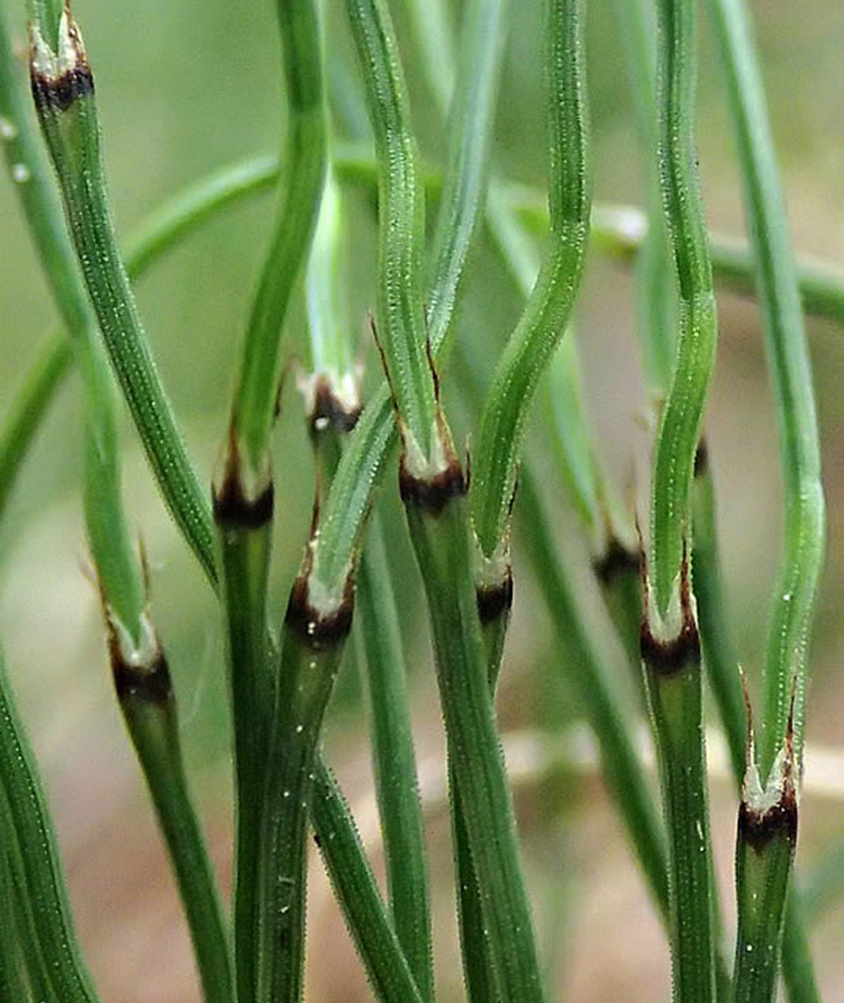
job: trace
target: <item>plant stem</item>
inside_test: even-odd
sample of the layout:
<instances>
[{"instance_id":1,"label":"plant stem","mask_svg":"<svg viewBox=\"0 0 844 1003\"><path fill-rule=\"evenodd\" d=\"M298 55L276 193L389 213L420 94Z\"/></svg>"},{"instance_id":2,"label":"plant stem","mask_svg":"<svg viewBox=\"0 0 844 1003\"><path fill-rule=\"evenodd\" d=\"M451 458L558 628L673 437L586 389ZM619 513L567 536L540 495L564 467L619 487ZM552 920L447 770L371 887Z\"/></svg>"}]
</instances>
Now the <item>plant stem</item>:
<instances>
[{"instance_id":1,"label":"plant stem","mask_svg":"<svg viewBox=\"0 0 844 1003\"><path fill-rule=\"evenodd\" d=\"M824 559L825 519L818 434L811 371L785 210L761 81L747 17L741 0L714 0L709 5L726 79L728 96L738 148L747 214L755 258L768 358L775 395L782 470L785 489L785 551L781 559L770 624L765 666L765 709L760 746L760 766L765 781L783 737L790 710L793 677L797 678L794 714L796 753L800 761L803 736L806 660L817 589Z\"/></svg>"},{"instance_id":2,"label":"plant stem","mask_svg":"<svg viewBox=\"0 0 844 1003\"><path fill-rule=\"evenodd\" d=\"M29 120L24 113L16 82L4 69L0 85L0 107L14 116L16 155L25 154L30 173L22 203L55 299L79 356L85 390L85 481L84 502L86 527L112 638L112 654L129 652L123 676L142 677L147 663L134 664L134 656L142 651L145 635L145 590L129 542L121 499L119 450L111 380L105 359L95 339L95 324L76 266L73 251L62 225L61 212ZM190 804L179 749L175 711L169 690L159 707L136 706L135 689L121 693L121 705L147 779L179 883L208 1003L230 1003L228 951L212 875L197 821ZM63 354L55 350L38 376L49 383ZM4 33L0 41L7 56L8 45ZM162 659L163 678L169 679Z\"/></svg>"},{"instance_id":3,"label":"plant stem","mask_svg":"<svg viewBox=\"0 0 844 1003\"><path fill-rule=\"evenodd\" d=\"M354 821L335 779L321 759L317 764L311 811L316 840L335 891L343 906L346 917L360 955L364 961L375 994L380 1003L421 1003L424 999L416 985L398 935L384 907L377 883L367 863L365 853L355 830ZM347 833L352 833L355 839L350 839Z\"/></svg>"},{"instance_id":4,"label":"plant stem","mask_svg":"<svg viewBox=\"0 0 844 1003\"><path fill-rule=\"evenodd\" d=\"M793 732L790 727L784 749L778 757L766 788L761 786L752 741L748 743L747 772L739 814L736 853L736 881L738 908L733 1000L737 1003L771 1003L775 994L789 885L797 835L798 815Z\"/></svg>"},{"instance_id":5,"label":"plant stem","mask_svg":"<svg viewBox=\"0 0 844 1003\"><path fill-rule=\"evenodd\" d=\"M398 62L397 45L388 11L382 0L348 0L347 9L364 76L377 153L380 216L378 265L379 281L378 335L392 392L404 425L399 428L411 456L421 464L436 464L433 416L436 407L434 381L426 352L427 334L424 326L422 252L424 244L424 195L418 168L416 142L409 125L409 102Z\"/></svg>"},{"instance_id":6,"label":"plant stem","mask_svg":"<svg viewBox=\"0 0 844 1003\"><path fill-rule=\"evenodd\" d=\"M588 138L585 80L584 5L582 0L552 0L547 9L550 146L551 153L549 199L551 226L550 244L532 295L499 363L484 410L479 442L474 456L470 497L473 523L483 561L501 564L515 485L517 467L527 416L540 376L563 335L573 308L585 255L591 202L589 187Z\"/></svg>"},{"instance_id":7,"label":"plant stem","mask_svg":"<svg viewBox=\"0 0 844 1003\"><path fill-rule=\"evenodd\" d=\"M52 1003L55 998L45 976L43 963L27 899L19 851L5 793L0 787L0 831L2 835L4 850L0 857L0 899L6 911L6 928L0 942L0 999L14 1003L31 1003L34 993L40 993L44 1003Z\"/></svg>"},{"instance_id":8,"label":"plant stem","mask_svg":"<svg viewBox=\"0 0 844 1003\"><path fill-rule=\"evenodd\" d=\"M326 130L322 80L322 59L316 8L313 0L278 0L277 6L287 88L288 123L280 185L283 194L271 246L264 263L247 328L241 365L232 409L229 448L240 458L231 470L241 478L240 489L246 499L253 501L264 493L269 476L269 441L273 423L281 361L280 338L290 299L309 248L320 205L326 166Z\"/></svg>"},{"instance_id":9,"label":"plant stem","mask_svg":"<svg viewBox=\"0 0 844 1003\"><path fill-rule=\"evenodd\" d=\"M96 1003L98 997L79 951L65 889L55 837L34 759L13 701L4 661L0 654L0 778L19 852L26 886L25 893L31 905L41 955L48 967L49 982L55 997L65 1003Z\"/></svg>"},{"instance_id":10,"label":"plant stem","mask_svg":"<svg viewBox=\"0 0 844 1003\"><path fill-rule=\"evenodd\" d=\"M471 550L466 520L466 503L460 494L453 495L437 511L406 491L405 502L412 539L426 589L449 752L449 762L455 779L479 891L498 997L504 1003L541 1001L543 997L531 919L519 862L511 796L506 781L489 690L485 653L478 622Z\"/></svg>"},{"instance_id":11,"label":"plant stem","mask_svg":"<svg viewBox=\"0 0 844 1003\"><path fill-rule=\"evenodd\" d=\"M270 658L266 602L273 527L274 488L270 457L270 442L281 362L279 341L292 294L309 249L318 214L326 167L326 137L319 31L316 10L311 0L281 0L277 6L288 97L287 135L280 181L281 202L269 252L266 256L249 319L228 434L213 491L219 567L222 575L221 598L227 624L227 648L234 743L236 807L235 954L238 998L247 1003L272 990L261 982L270 968L273 945L263 938L262 926L268 922L262 897L276 876L261 869L277 862L263 853L267 751L273 736L274 681ZM292 971L287 991L299 995L305 920L301 916L292 923L294 931ZM292 825L303 830L282 837L304 840L304 822L295 818ZM299 864L293 879L305 879Z\"/></svg>"},{"instance_id":12,"label":"plant stem","mask_svg":"<svg viewBox=\"0 0 844 1003\"><path fill-rule=\"evenodd\" d=\"M764 671L765 702L759 764L763 783L776 768L776 755L788 726L787 745L794 744L798 776L802 755L807 653L817 591L824 560L825 514L817 423L812 386L811 367L802 316L797 274L792 255L785 203L781 189L760 74L747 15L741 0L714 0L709 6L726 81L728 97L738 149L745 202L756 266L756 279L762 308L766 347L773 381L785 492L785 551L781 559L770 624ZM793 905L787 909L785 886L767 916L771 928L781 930L785 910L784 960L794 969L785 973L792 1001L808 1001L818 997L795 892ZM762 856L770 870L781 870L786 887L791 859L787 838L779 838ZM763 1000L773 997L780 937L768 937L771 971L757 998ZM739 884L740 913L744 894Z\"/></svg>"},{"instance_id":13,"label":"plant stem","mask_svg":"<svg viewBox=\"0 0 844 1003\"><path fill-rule=\"evenodd\" d=\"M474 0L466 5L461 32L459 62L445 64L452 46L441 42L434 32L439 19L431 14L442 7L440 0L415 0L410 4L417 27L417 46L420 52L438 51L436 82L428 75L429 86L435 87L443 80L453 76L453 66L457 66L456 84L447 124L448 147L430 260L426 310L429 336L434 344L447 337L454 317L460 285L468 256L483 217L494 135L493 129L501 78L504 50L510 22L510 0Z\"/></svg>"},{"instance_id":14,"label":"plant stem","mask_svg":"<svg viewBox=\"0 0 844 1003\"><path fill-rule=\"evenodd\" d=\"M681 629L667 639L654 635L651 625L659 620L649 588L646 593L648 615L642 626L642 655L656 743L668 843L669 905L669 931L671 940L673 993L678 1003L715 1003L715 935L713 927L713 885L702 714L701 653L688 576L687 564L682 565L680 592Z\"/></svg>"},{"instance_id":15,"label":"plant stem","mask_svg":"<svg viewBox=\"0 0 844 1003\"><path fill-rule=\"evenodd\" d=\"M709 256L699 191L698 171L694 152L695 0L658 0L659 68L658 78L659 150L662 191L677 272L679 298L679 332L676 361L670 389L661 416L652 480L650 568L658 616L666 618L670 603L677 604L684 542L691 533L690 488L703 407L714 364L717 327Z\"/></svg>"},{"instance_id":16,"label":"plant stem","mask_svg":"<svg viewBox=\"0 0 844 1003\"><path fill-rule=\"evenodd\" d=\"M260 938L257 929L261 916L259 901L262 887L261 822L264 800L266 757L272 729L272 714L275 700L266 609L266 593L272 538L272 493L262 509L246 502L238 490L238 474L227 474L215 492L214 503L220 577L220 599L225 619L228 680L234 752L235 794L235 850L234 921L235 973L238 1000L253 1001L257 983Z\"/></svg>"},{"instance_id":17,"label":"plant stem","mask_svg":"<svg viewBox=\"0 0 844 1003\"><path fill-rule=\"evenodd\" d=\"M78 261L113 365L169 509L211 579L214 573L211 525L208 503L192 468L149 351L126 273L118 252L107 200L99 146L99 125L93 93L93 80L79 31L68 10L61 15L58 49L50 47L38 25L33 26L32 82L39 119L56 172Z\"/></svg>"},{"instance_id":18,"label":"plant stem","mask_svg":"<svg viewBox=\"0 0 844 1003\"><path fill-rule=\"evenodd\" d=\"M406 680L406 670L399 627L400 619L393 592L379 520L376 516L369 530L357 577L357 601L359 612L361 662L366 665L366 679L373 734L374 771L383 831L390 907L392 922L423 1000L433 1000L433 975L431 965L431 931L425 846Z\"/></svg>"},{"instance_id":19,"label":"plant stem","mask_svg":"<svg viewBox=\"0 0 844 1003\"><path fill-rule=\"evenodd\" d=\"M259 899L260 914L254 928L258 1003L296 1003L301 999L305 935L306 829L321 725L351 621L353 593L350 583L341 606L330 610L313 604L321 599L309 592L307 559L292 591L287 609L276 688L276 699L273 730L266 754L264 801L260 819L262 828L260 872L263 886ZM354 832L350 829L345 838L353 841Z\"/></svg>"},{"instance_id":20,"label":"plant stem","mask_svg":"<svg viewBox=\"0 0 844 1003\"><path fill-rule=\"evenodd\" d=\"M368 697L375 782L384 842L390 910L389 921L365 860L358 843L358 860L346 840L333 852L337 828L345 819L353 832L355 827L329 769L318 759L312 816L320 845L329 840L322 852L363 961L380 991L395 994L396 986L409 978L415 984L414 993L429 1001L433 999L432 941L425 845L400 625L377 514L358 568L356 598L360 608L357 636L358 663L365 668L365 686ZM317 470L315 511L317 516L333 481L346 435L354 426L361 409L348 328L340 304L344 287L340 190L329 183L323 203L307 275L308 311L312 374L300 383L306 397L306 414ZM397 973L390 972L390 950L385 947L383 925L392 921L389 941L404 958ZM372 930L360 927L372 917Z\"/></svg>"},{"instance_id":21,"label":"plant stem","mask_svg":"<svg viewBox=\"0 0 844 1003\"><path fill-rule=\"evenodd\" d=\"M233 1003L230 953L214 878L197 817L191 801L181 753L175 698L166 661L161 651L122 650L125 636L115 632L110 644L115 684L120 706L150 790L160 827L166 842L187 916L206 1003Z\"/></svg>"}]
</instances>

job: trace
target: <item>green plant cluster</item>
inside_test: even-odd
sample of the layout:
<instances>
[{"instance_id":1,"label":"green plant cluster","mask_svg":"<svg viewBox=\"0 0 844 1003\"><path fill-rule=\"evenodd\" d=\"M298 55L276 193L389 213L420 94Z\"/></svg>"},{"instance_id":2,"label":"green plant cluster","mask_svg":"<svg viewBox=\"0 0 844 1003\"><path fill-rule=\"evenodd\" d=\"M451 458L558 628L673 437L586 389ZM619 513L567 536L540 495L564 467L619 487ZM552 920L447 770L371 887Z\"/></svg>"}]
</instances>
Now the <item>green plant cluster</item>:
<instances>
[{"instance_id":1,"label":"green plant cluster","mask_svg":"<svg viewBox=\"0 0 844 1003\"><path fill-rule=\"evenodd\" d=\"M741 248L708 233L700 191L694 127L698 5L692 0L628 0L620 5L648 194L644 211L593 204L584 0L543 0L548 198L506 181L494 159L495 118L507 33L518 30L517 5L506 0L467 0L457 40L438 0L407 0L407 15L425 86L448 137L442 166L421 163L401 54L387 0L345 0L358 71L343 71L343 103L328 98L343 55L324 34L316 0L277 0L287 121L278 158L252 158L209 175L165 203L119 250L106 183L94 71L73 11L58 0L31 0L28 87L0 19L0 139L60 320L0 428L0 516L56 388L73 365L80 370L84 420L84 514L114 689L172 861L206 1003L300 1003L307 945L308 832L312 832L373 991L381 1003L434 1003L436 983L427 855L405 663L405 626L386 550L381 497L398 494L424 591L445 735L457 912L466 996L473 1003L541 1003L548 998L495 706L514 593L513 522L528 523L527 555L571 674L567 681L596 740L603 777L667 936L676 1003L771 1003L782 971L791 1003L818 1001L800 886L794 875L810 636L824 552L825 521L818 434L803 309L844 323L844 283L831 268L794 263L754 46L743 0L707 0L735 133L751 241ZM718 283L759 297L775 401L785 497L782 554L773 598L758 741L732 640L715 525L715 492L702 424L716 357ZM234 889L231 910L223 906L184 768L178 711L165 644L154 623L146 558L131 542L123 505L117 399L126 405L167 508L217 597L225 636L235 784ZM242 333L230 407L213 478L197 473L153 358L130 281L224 208L270 188L278 194L273 232ZM5 669L0 667L0 1003L95 1003L99 998L76 940L48 805ZM587 257L603 254L636 264L641 355L655 424L648 543L611 482L589 429L572 321ZM273 469L273 441L291 318L299 299L306 305L308 358L300 377L316 474L312 529L281 618L273 614L269 588L274 527L285 478ZM341 665L351 654L363 681L387 875L384 896L322 746L324 720ZM614 679L579 600L539 473L523 446L529 419L541 420L580 524L611 626L628 658L638 708L625 699L631 681ZM458 305L482 230L495 247L521 298L520 314L488 381L459 335ZM735 953L730 960L713 874L703 700L707 680L726 737L737 790ZM347 193L364 188L377 208L376 298L369 324L383 372L369 374L366 397L348 320ZM642 712L650 719L660 790L655 801L634 732ZM464 459L452 431L451 388L470 414L475 436Z\"/></svg>"}]
</instances>

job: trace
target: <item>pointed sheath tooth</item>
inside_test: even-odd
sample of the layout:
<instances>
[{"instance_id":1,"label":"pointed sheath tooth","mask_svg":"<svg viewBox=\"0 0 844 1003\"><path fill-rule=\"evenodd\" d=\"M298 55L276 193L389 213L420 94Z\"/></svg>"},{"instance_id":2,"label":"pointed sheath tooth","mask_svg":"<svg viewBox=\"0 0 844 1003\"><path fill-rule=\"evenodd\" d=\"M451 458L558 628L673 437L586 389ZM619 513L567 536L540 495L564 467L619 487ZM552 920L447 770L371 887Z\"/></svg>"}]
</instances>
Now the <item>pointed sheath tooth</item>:
<instances>
[{"instance_id":1,"label":"pointed sheath tooth","mask_svg":"<svg viewBox=\"0 0 844 1003\"><path fill-rule=\"evenodd\" d=\"M759 853L777 836L782 837L792 845L796 844L798 824L798 795L795 777L795 758L792 734L790 730L783 746L776 758L767 782L763 787L755 762L750 763L745 778L738 822L739 838Z\"/></svg>"},{"instance_id":2,"label":"pointed sheath tooth","mask_svg":"<svg viewBox=\"0 0 844 1003\"><path fill-rule=\"evenodd\" d=\"M662 675L672 675L691 663L701 661L701 644L694 598L691 591L690 574L687 544L684 540L679 588L665 616L661 616L651 591L649 578L643 561L643 585L644 609L640 632L640 650L643 661L650 670Z\"/></svg>"},{"instance_id":3,"label":"pointed sheath tooth","mask_svg":"<svg viewBox=\"0 0 844 1003\"><path fill-rule=\"evenodd\" d=\"M94 91L93 77L80 31L68 8L66 6L60 18L57 48L54 52L42 35L37 25L33 23L31 27L30 70L33 95L38 108L52 107L64 112L79 98Z\"/></svg>"}]
</instances>

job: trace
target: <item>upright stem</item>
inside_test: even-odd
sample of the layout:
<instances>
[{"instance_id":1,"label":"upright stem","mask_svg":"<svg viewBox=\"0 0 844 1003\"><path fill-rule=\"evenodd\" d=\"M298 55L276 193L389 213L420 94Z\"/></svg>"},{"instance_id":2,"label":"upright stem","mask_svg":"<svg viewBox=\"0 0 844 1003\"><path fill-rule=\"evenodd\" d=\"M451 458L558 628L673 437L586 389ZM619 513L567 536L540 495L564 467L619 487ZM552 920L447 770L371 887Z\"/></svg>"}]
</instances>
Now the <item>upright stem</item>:
<instances>
[{"instance_id":1,"label":"upright stem","mask_svg":"<svg viewBox=\"0 0 844 1003\"><path fill-rule=\"evenodd\" d=\"M48 967L48 979L55 996L64 1003L97 1003L98 996L79 951L65 889L54 831L32 753L14 703L4 661L0 654L0 794L6 798L15 838L9 845L18 847L25 884L25 894L30 902L41 956Z\"/></svg>"},{"instance_id":2,"label":"upright stem","mask_svg":"<svg viewBox=\"0 0 844 1003\"><path fill-rule=\"evenodd\" d=\"M656 743L668 843L669 915L674 999L681 1003L715 1003L715 939L713 927L713 884L702 710L701 647L693 608L687 565L682 566L680 609L682 627L670 640L653 635L650 624L655 622L654 601L647 589L648 615L642 626L641 647Z\"/></svg>"},{"instance_id":3,"label":"upright stem","mask_svg":"<svg viewBox=\"0 0 844 1003\"><path fill-rule=\"evenodd\" d=\"M466 519L466 504L461 495L449 490L450 498L434 509L435 495L410 492L405 487L407 517L428 600L442 706L448 740L450 765L455 779L477 881L498 999L504 1003L544 1000L528 902L519 860L512 802L503 765L487 675L486 657L477 616L472 557Z\"/></svg>"},{"instance_id":4,"label":"upright stem","mask_svg":"<svg viewBox=\"0 0 844 1003\"><path fill-rule=\"evenodd\" d=\"M252 502L265 492L269 473L269 440L273 423L281 361L280 339L291 296L309 248L318 213L326 168L326 131L322 81L322 58L316 7L313 0L277 0L287 92L288 130L282 161L281 191L282 199L271 246L264 263L247 328L240 371L232 407L228 449L237 453L241 493Z\"/></svg>"},{"instance_id":5,"label":"upright stem","mask_svg":"<svg viewBox=\"0 0 844 1003\"><path fill-rule=\"evenodd\" d=\"M390 908L393 923L421 995L426 1000L433 1000L433 983L430 916L425 843L411 726L404 657L399 629L400 618L395 600L378 516L370 527L357 578L357 597L361 644L373 733L374 770L383 830Z\"/></svg>"},{"instance_id":6,"label":"upright stem","mask_svg":"<svg viewBox=\"0 0 844 1003\"><path fill-rule=\"evenodd\" d=\"M92 74L78 28L67 7L60 16L58 47L54 49L38 24L33 25L32 87L40 123L57 174L66 215L81 271L110 357L150 461L172 515L210 577L214 578L213 544L209 506L191 464L149 350L128 279L118 249L107 198L100 152L100 134Z\"/></svg>"},{"instance_id":7,"label":"upright stem","mask_svg":"<svg viewBox=\"0 0 844 1003\"><path fill-rule=\"evenodd\" d=\"M802 747L807 649L825 546L825 514L818 433L810 362L789 235L785 202L781 189L763 90L747 16L741 0L711 0L710 8L724 71L740 160L747 215L756 263L756 275L763 315L766 346L775 398L785 497L785 542L772 609L765 666L765 708L760 746L760 765L764 781L782 742L790 712L793 677L797 678L794 717L796 750L799 761Z\"/></svg>"}]
</instances>

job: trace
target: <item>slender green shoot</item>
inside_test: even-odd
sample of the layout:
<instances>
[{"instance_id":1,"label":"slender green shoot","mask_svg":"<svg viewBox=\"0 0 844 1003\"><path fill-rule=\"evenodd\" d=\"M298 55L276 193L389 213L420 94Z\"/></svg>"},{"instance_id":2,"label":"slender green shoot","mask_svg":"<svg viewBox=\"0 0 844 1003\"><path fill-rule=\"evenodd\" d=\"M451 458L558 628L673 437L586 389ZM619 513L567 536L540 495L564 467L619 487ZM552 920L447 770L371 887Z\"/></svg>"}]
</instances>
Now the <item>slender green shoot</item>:
<instances>
[{"instance_id":1,"label":"slender green shoot","mask_svg":"<svg viewBox=\"0 0 844 1003\"><path fill-rule=\"evenodd\" d=\"M652 477L650 572L655 600L655 612L665 621L671 608L671 623L665 625L669 634L682 628L679 598L684 547L691 534L690 494L694 460L706 394L714 367L717 327L710 261L701 204L694 138L695 56L695 3L691 0L659 0L658 141L662 192L678 278L679 308L679 331L675 368L661 417Z\"/></svg>"},{"instance_id":2,"label":"slender green shoot","mask_svg":"<svg viewBox=\"0 0 844 1003\"><path fill-rule=\"evenodd\" d=\"M516 480L517 465L529 408L543 370L564 333L573 308L585 256L591 204L589 178L585 69L584 12L583 0L557 0L548 5L548 67L550 145L549 196L551 231L549 247L533 292L500 361L484 411L479 442L474 457L470 497L473 525L483 560L493 574L495 566L505 560L507 532Z\"/></svg>"},{"instance_id":3,"label":"slender green shoot","mask_svg":"<svg viewBox=\"0 0 844 1003\"><path fill-rule=\"evenodd\" d=\"M13 831L7 808L4 794L0 791L0 830L3 834L4 851L0 859L0 898L6 911L7 923L4 935L0 940L0 999L30 1003L32 996L29 988L32 977L28 969L39 965L38 947L27 942L26 937L27 918L24 914L26 910L25 893L22 897L17 894L13 872L16 864Z\"/></svg>"},{"instance_id":4,"label":"slender green shoot","mask_svg":"<svg viewBox=\"0 0 844 1003\"><path fill-rule=\"evenodd\" d=\"M810 363L789 236L785 203L780 184L761 80L746 12L741 0L713 0L710 10L726 79L728 97L738 149L747 215L756 263L756 274L775 399L785 495L785 542L773 601L765 665L765 708L760 746L760 770L765 781L784 736L789 713L793 678L797 678L794 717L796 755L800 763L802 754L807 649L825 546L825 514L818 433Z\"/></svg>"},{"instance_id":5,"label":"slender green shoot","mask_svg":"<svg viewBox=\"0 0 844 1003\"><path fill-rule=\"evenodd\" d=\"M209 505L191 465L149 351L129 282L117 248L107 197L100 153L99 125L93 90L93 79L78 27L66 7L61 16L55 48L50 43L51 31L42 23L32 24L31 78L38 116L57 176L71 235L87 289L116 374L171 513L209 576L215 578Z\"/></svg>"},{"instance_id":6,"label":"slender green shoot","mask_svg":"<svg viewBox=\"0 0 844 1003\"><path fill-rule=\"evenodd\" d=\"M543 998L531 920L518 855L512 803L503 764L488 686L485 655L478 619L463 474L439 403L429 352L423 355L414 340L424 317L421 295L421 258L416 159L397 51L387 9L382 4L350 0L349 9L366 81L370 113L380 155L381 304L394 307L381 320L389 331L380 341L404 443L399 478L412 541L426 589L449 752L477 877L498 995L502 1003L538 1001ZM391 304L390 291L399 267L404 283L404 293ZM424 363L426 372L398 387L412 360L414 368ZM426 426L430 443L427 453L417 440ZM405 197L394 201L401 190Z\"/></svg>"},{"instance_id":7,"label":"slender green shoot","mask_svg":"<svg viewBox=\"0 0 844 1003\"><path fill-rule=\"evenodd\" d=\"M357 573L357 664L363 667L369 707L374 774L384 842L390 917L395 939L423 999L433 1000L432 937L425 844L399 617L378 517L375 513ZM316 528L322 500L330 490L346 436L360 414L358 381L345 314L341 304L346 287L343 265L343 231L339 188L329 185L323 203L306 280L312 373L299 382L305 394L306 414L317 467ZM352 863L354 891L359 879L367 896L364 871L341 846L342 858L336 857L330 844L322 851L355 940L376 986L385 982L378 960L387 956L379 946L378 921L373 932L360 930L352 917L361 906L348 895L343 866ZM347 813L328 769L319 761L312 816L319 836L318 817ZM335 839L336 822L331 821L330 843Z\"/></svg>"},{"instance_id":8,"label":"slender green shoot","mask_svg":"<svg viewBox=\"0 0 844 1003\"><path fill-rule=\"evenodd\" d=\"M460 43L459 69L447 127L448 148L430 261L427 301L427 317L430 339L437 344L447 336L453 319L461 280L477 229L482 221L494 132L493 127L501 76L504 49L509 25L509 0L473 0L464 11ZM430 36L438 18L430 16L441 4L416 0L410 5L419 23L419 47L422 52L437 45L438 53L439 81L449 76L452 64L444 62L451 47Z\"/></svg>"},{"instance_id":9,"label":"slender green shoot","mask_svg":"<svg viewBox=\"0 0 844 1003\"><path fill-rule=\"evenodd\" d=\"M398 628L400 620L394 596L380 524L377 515L368 532L366 549L362 555L357 577L357 594L361 664L366 665L366 681L373 738L374 770L383 831L390 909L393 925L423 1000L433 1000L433 985L430 911L424 833L413 744L402 640Z\"/></svg>"},{"instance_id":10,"label":"slender green shoot","mask_svg":"<svg viewBox=\"0 0 844 1003\"><path fill-rule=\"evenodd\" d=\"M687 559L685 555L681 571L679 603L680 630L668 637L655 635L652 624L660 622L655 600L646 579L645 586L646 615L642 625L641 649L656 745L668 845L669 907L669 932L671 945L673 994L677 1003L715 1003L715 945L712 856L707 798L706 762L702 721L701 647L691 594Z\"/></svg>"},{"instance_id":11,"label":"slender green shoot","mask_svg":"<svg viewBox=\"0 0 844 1003\"><path fill-rule=\"evenodd\" d=\"M327 418L327 424L339 424L342 430L350 430L360 413L359 378L344 293L346 289L343 194L333 168L329 168L320 211L306 274L306 286L311 372L315 378L308 383L306 397L306 410L315 423L320 417Z\"/></svg>"},{"instance_id":12,"label":"slender green shoot","mask_svg":"<svg viewBox=\"0 0 844 1003\"><path fill-rule=\"evenodd\" d=\"M167 663L146 613L139 614L140 641L136 642L110 605L103 588L104 611L109 632L109 650L115 687L121 710L147 782L162 833L165 839L188 920L206 1003L230 1003L234 1000L229 947L215 880L197 817L191 800L181 752L176 704Z\"/></svg>"},{"instance_id":13,"label":"slender green shoot","mask_svg":"<svg viewBox=\"0 0 844 1003\"><path fill-rule=\"evenodd\" d=\"M798 273L793 260L785 203L780 184L761 79L748 18L742 0L715 0L709 6L726 81L727 92L737 144L767 350L775 397L785 495L785 541L772 608L764 670L765 702L759 762L763 783L775 776L777 752L786 738L786 722L794 720L793 738L798 774L802 760L807 653L817 591L824 560L825 516L818 433L809 357L801 309ZM786 929L782 944L784 973L791 1000L809 1003L819 997L805 935L802 929L799 891L793 888L786 911ZM778 940L770 939L772 957L771 994L778 960ZM780 839L773 855L785 863L788 839Z\"/></svg>"},{"instance_id":14,"label":"slender green shoot","mask_svg":"<svg viewBox=\"0 0 844 1003\"><path fill-rule=\"evenodd\" d=\"M55 298L79 356L85 391L85 520L112 641L110 648L113 659L121 658L122 673L115 666L116 680L144 679L152 655L143 582L129 543L121 497L119 452L111 378L104 355L95 339L95 322L88 305L72 249L62 226L61 210L28 117L18 113L16 143L26 150L30 173L22 204ZM175 714L169 688L165 697L159 677L167 677L166 665L161 658L162 672L156 671L155 701L147 702L142 687L118 687L122 709L148 781L182 893L208 1003L231 1003L227 945L213 878L196 818L190 803L179 748ZM40 385L54 386L62 354L56 351L48 357L48 365L38 371ZM4 75L0 85L3 107L23 102L15 97L17 82Z\"/></svg>"},{"instance_id":15,"label":"slender green shoot","mask_svg":"<svg viewBox=\"0 0 844 1003\"><path fill-rule=\"evenodd\" d=\"M309 588L309 573L307 556L288 601L277 679L273 729L266 752L264 799L260 814L261 842L259 914L252 930L257 979L255 997L258 1003L297 1003L301 999L305 935L306 847L307 823L322 720L351 623L353 592L349 583L344 606L324 613L314 605Z\"/></svg>"},{"instance_id":16,"label":"slender green shoot","mask_svg":"<svg viewBox=\"0 0 844 1003\"><path fill-rule=\"evenodd\" d=\"M0 779L22 867L26 898L30 901L40 955L48 966L48 980L55 999L67 1003L96 1003L98 997L79 950L66 894L55 836L34 758L13 700L4 659L0 654Z\"/></svg>"},{"instance_id":17,"label":"slender green shoot","mask_svg":"<svg viewBox=\"0 0 844 1003\"><path fill-rule=\"evenodd\" d=\"M377 882L369 866L349 809L330 770L321 761L317 764L311 810L315 838L337 897L342 902L349 928L365 966L374 992L380 1003L422 1003L427 997L422 996L413 978L408 960L393 924L385 909Z\"/></svg>"},{"instance_id":18,"label":"slender green shoot","mask_svg":"<svg viewBox=\"0 0 844 1003\"><path fill-rule=\"evenodd\" d=\"M265 259L249 319L227 436L213 494L223 604L227 622L227 645L235 756L236 808L235 951L238 998L245 1000L276 998L299 999L304 939L303 891L296 890L288 905L290 914L281 921L290 932L289 965L281 972L272 959L278 951L276 914L266 910L281 909L275 891L282 862L270 848L277 840L290 841L282 852L291 869L290 881L304 886L304 831L304 786L296 793L295 809L266 817L268 749L287 740L274 734L275 667L270 664L267 593L273 524L274 490L271 463L271 433L275 415L281 361L280 342L289 304L309 249L320 206L326 165L326 126L323 96L321 44L315 4L310 0L277 3L287 94L287 132L280 180L281 202L269 251ZM282 833L267 832L267 822L276 820L290 827Z\"/></svg>"},{"instance_id":19,"label":"slender green shoot","mask_svg":"<svg viewBox=\"0 0 844 1003\"><path fill-rule=\"evenodd\" d=\"M238 999L252 1000L257 983L258 943L257 926L260 922L262 812L264 801L266 757L271 734L275 694L267 615L267 588L272 538L272 489L266 487L259 505L242 494L237 467L227 466L213 489L221 604L225 620L226 651L234 753L235 798L235 849L234 920L235 974ZM231 465L234 453L230 452L226 462Z\"/></svg>"},{"instance_id":20,"label":"slender green shoot","mask_svg":"<svg viewBox=\"0 0 844 1003\"><path fill-rule=\"evenodd\" d=\"M392 392L400 418L399 426L406 460L415 476L437 475L445 469L445 460L440 451L435 380L430 366L423 300L424 196L415 139L409 125L409 102L398 62L398 47L384 0L348 0L347 9L364 76L371 121L375 138L378 168L379 212L382 224L379 228L377 334Z\"/></svg>"},{"instance_id":21,"label":"slender green shoot","mask_svg":"<svg viewBox=\"0 0 844 1003\"><path fill-rule=\"evenodd\" d=\"M228 451L234 454L229 465L245 498L253 502L264 494L271 476L269 442L274 419L281 363L280 338L292 294L306 258L318 214L326 166L326 126L323 96L321 43L314 0L279 0L277 7L284 60L288 114L287 133L280 182L282 197L272 242L263 267L246 332L242 361L232 407Z\"/></svg>"},{"instance_id":22,"label":"slender green shoot","mask_svg":"<svg viewBox=\"0 0 844 1003\"><path fill-rule=\"evenodd\" d=\"M737 1003L771 1003L775 996L788 893L797 835L798 817L798 797L793 722L790 717L785 742L777 757L767 783L762 786L756 761L752 727L749 723L747 769L739 812L736 848L736 881L738 922L734 971L733 1000Z\"/></svg>"}]
</instances>

